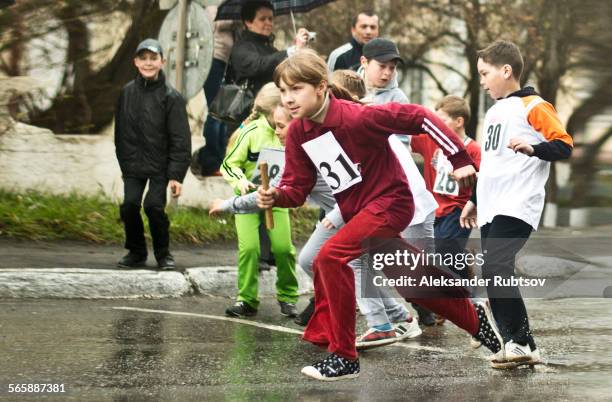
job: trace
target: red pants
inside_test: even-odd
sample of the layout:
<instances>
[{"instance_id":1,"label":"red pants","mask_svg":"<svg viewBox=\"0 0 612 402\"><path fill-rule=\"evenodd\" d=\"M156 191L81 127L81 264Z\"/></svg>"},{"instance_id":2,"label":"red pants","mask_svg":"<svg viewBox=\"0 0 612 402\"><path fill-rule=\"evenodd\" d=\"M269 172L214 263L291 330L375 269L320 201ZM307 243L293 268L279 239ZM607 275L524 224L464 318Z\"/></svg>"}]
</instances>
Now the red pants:
<instances>
[{"instance_id":1,"label":"red pants","mask_svg":"<svg viewBox=\"0 0 612 402\"><path fill-rule=\"evenodd\" d=\"M357 358L355 329L356 321L356 307L354 274L348 263L368 251L363 249L363 241L369 238L398 238L398 232L390 227L384 215L376 215L363 209L324 244L313 263L315 299L315 310L304 333L304 339L319 346L324 347L330 352L351 360ZM479 324L476 311L468 298L424 298L411 300L428 309L446 318L473 335L478 331Z\"/></svg>"}]
</instances>

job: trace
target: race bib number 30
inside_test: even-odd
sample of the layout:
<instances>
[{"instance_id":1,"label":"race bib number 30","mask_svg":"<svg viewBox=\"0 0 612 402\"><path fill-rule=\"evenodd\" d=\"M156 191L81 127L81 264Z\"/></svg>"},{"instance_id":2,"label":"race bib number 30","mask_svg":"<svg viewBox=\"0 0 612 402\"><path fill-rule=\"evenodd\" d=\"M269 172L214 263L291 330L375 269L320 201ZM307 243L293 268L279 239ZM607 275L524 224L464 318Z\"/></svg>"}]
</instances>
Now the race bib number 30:
<instances>
[{"instance_id":1,"label":"race bib number 30","mask_svg":"<svg viewBox=\"0 0 612 402\"><path fill-rule=\"evenodd\" d=\"M339 193L362 181L362 178L357 167L349 158L330 131L316 138L301 145L302 146L334 194Z\"/></svg>"},{"instance_id":2,"label":"race bib number 30","mask_svg":"<svg viewBox=\"0 0 612 402\"><path fill-rule=\"evenodd\" d=\"M484 143L482 148L486 153L490 153L494 155L498 155L502 153L507 144L506 133L506 125L504 119L500 117L492 117L487 123L484 135Z\"/></svg>"}]
</instances>

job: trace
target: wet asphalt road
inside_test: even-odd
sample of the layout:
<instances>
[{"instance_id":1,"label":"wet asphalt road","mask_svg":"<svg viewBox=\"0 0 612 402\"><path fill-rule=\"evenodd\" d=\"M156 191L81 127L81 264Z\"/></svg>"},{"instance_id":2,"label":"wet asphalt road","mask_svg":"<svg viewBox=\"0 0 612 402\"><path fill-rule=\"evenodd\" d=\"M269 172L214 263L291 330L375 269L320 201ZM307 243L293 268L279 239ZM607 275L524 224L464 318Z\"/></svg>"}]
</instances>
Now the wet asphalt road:
<instances>
[{"instance_id":1,"label":"wet asphalt road","mask_svg":"<svg viewBox=\"0 0 612 402\"><path fill-rule=\"evenodd\" d=\"M219 319L230 300L220 298L191 297L175 300L101 301L72 300L0 301L0 400L14 401L45 400L113 401L288 400L310 401L461 400L612 400L612 299L528 300L528 306L536 338L547 364L531 369L495 371L488 367L483 350L469 350L467 336L451 324L427 329L421 337L398 345L361 353L361 375L359 379L330 383L318 382L301 377L300 368L326 354L299 339L298 334ZM280 316L274 299L264 299L258 316L248 321L299 330L298 326ZM65 385L65 394L8 394L8 384L60 383ZM185 312L193 315L178 315L171 312Z\"/></svg>"}]
</instances>

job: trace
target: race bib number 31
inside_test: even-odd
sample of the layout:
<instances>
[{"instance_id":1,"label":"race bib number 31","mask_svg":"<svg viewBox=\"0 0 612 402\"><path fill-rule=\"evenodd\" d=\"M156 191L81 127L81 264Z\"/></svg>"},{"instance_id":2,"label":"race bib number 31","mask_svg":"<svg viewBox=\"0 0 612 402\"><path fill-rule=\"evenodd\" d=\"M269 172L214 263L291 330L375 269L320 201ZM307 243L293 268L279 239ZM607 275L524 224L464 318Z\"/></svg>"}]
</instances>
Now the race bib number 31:
<instances>
[{"instance_id":1,"label":"race bib number 31","mask_svg":"<svg viewBox=\"0 0 612 402\"><path fill-rule=\"evenodd\" d=\"M356 165L350 159L330 131L316 138L301 145L302 146L334 194L339 193L362 181L362 178Z\"/></svg>"}]
</instances>

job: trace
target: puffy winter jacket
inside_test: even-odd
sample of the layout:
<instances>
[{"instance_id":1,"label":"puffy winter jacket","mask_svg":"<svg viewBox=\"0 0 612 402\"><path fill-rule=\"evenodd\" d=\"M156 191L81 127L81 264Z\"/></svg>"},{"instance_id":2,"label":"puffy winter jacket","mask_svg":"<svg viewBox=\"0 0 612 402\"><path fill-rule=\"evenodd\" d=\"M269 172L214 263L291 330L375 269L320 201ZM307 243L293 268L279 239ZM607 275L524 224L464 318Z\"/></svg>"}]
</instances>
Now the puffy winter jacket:
<instances>
[{"instance_id":1,"label":"puffy winter jacket","mask_svg":"<svg viewBox=\"0 0 612 402\"><path fill-rule=\"evenodd\" d=\"M236 42L232 50L230 58L230 65L236 82L241 83L248 78L255 94L259 91L264 84L272 81L274 69L287 57L287 50L279 51L272 46L273 36L266 36L246 30L242 33L241 38Z\"/></svg>"},{"instance_id":2,"label":"puffy winter jacket","mask_svg":"<svg viewBox=\"0 0 612 402\"><path fill-rule=\"evenodd\" d=\"M123 176L140 178L161 177L182 182L185 176L190 163L191 147L191 135L186 110L186 104L181 94L168 84L161 70L157 81L147 81L139 75L136 79L128 83L122 90L117 104L115 116L115 139L116 153Z\"/></svg>"}]
</instances>

